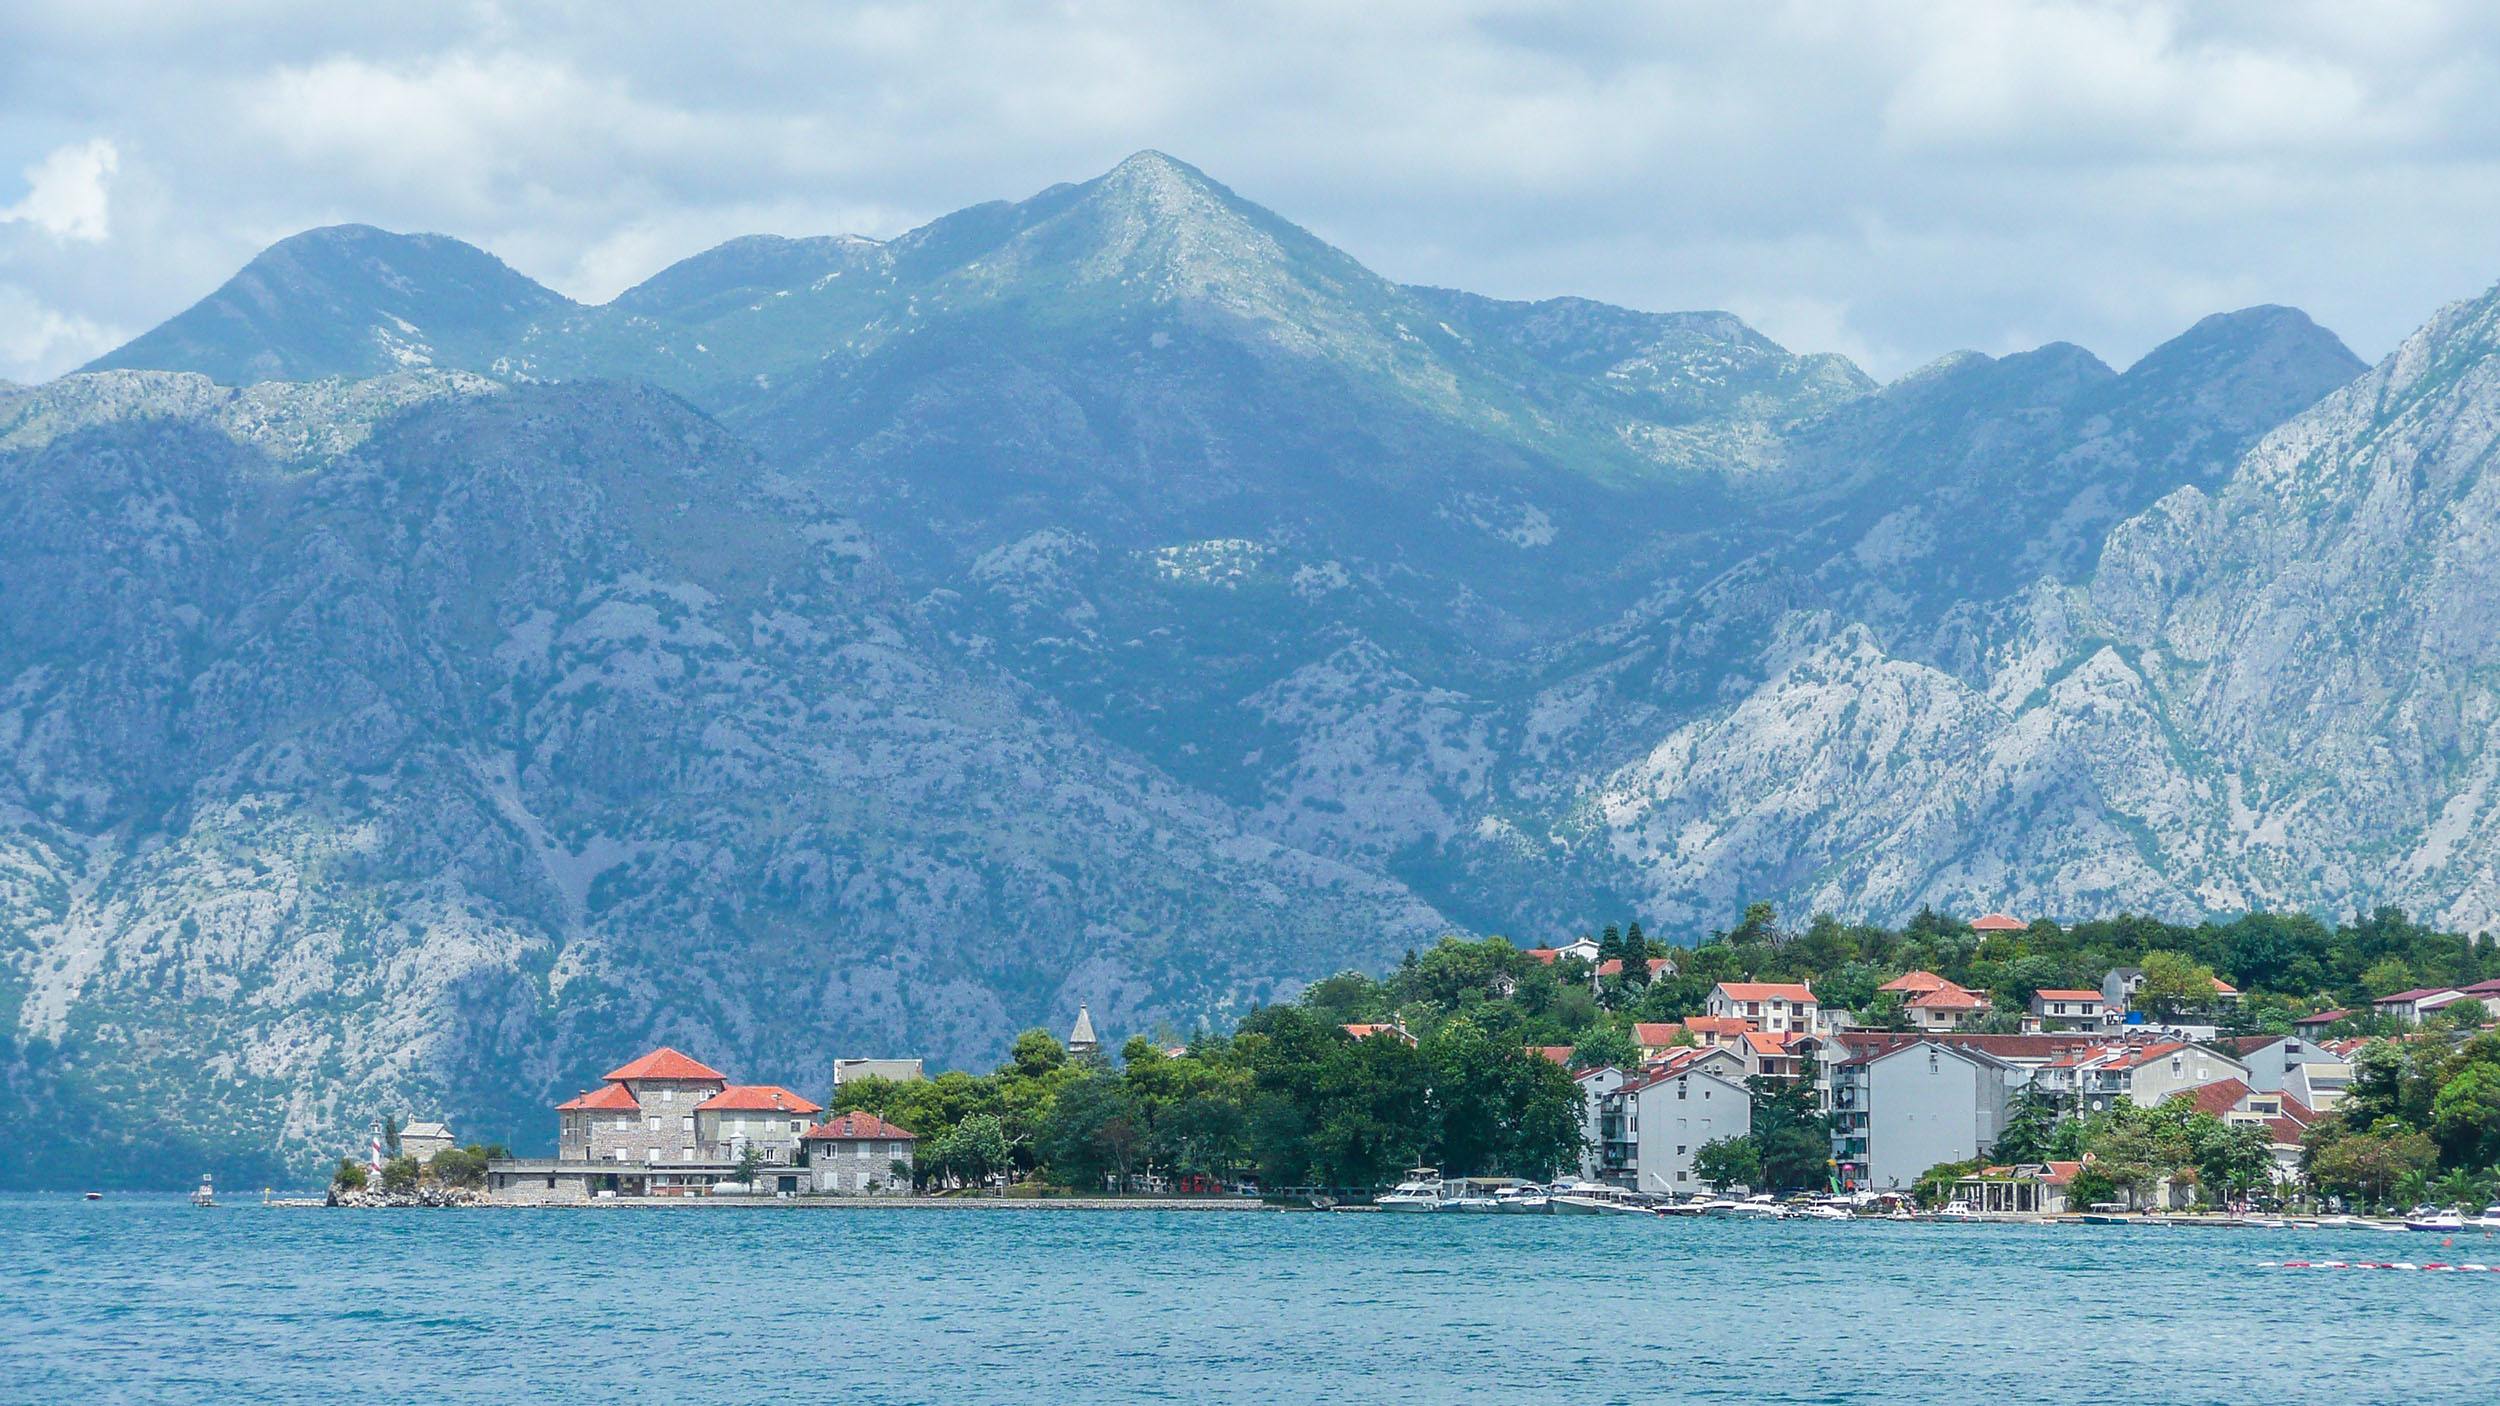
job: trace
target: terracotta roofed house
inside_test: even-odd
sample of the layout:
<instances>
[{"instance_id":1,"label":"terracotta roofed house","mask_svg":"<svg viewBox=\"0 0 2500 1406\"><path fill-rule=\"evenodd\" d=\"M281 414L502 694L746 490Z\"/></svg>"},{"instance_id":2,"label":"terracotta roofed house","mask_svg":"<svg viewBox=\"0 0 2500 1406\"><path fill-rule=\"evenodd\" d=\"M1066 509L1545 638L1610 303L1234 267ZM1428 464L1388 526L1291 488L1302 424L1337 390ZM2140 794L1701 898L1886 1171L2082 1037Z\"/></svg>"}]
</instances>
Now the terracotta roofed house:
<instances>
[{"instance_id":1,"label":"terracotta roofed house","mask_svg":"<svg viewBox=\"0 0 2500 1406\"><path fill-rule=\"evenodd\" d=\"M2470 999L2463 991L2448 987L2424 987L2406 990L2375 998L2371 1005L2376 1012L2418 1025L2428 1016L2442 1010L2458 1001Z\"/></svg>"},{"instance_id":2,"label":"terracotta roofed house","mask_svg":"<svg viewBox=\"0 0 2500 1406\"><path fill-rule=\"evenodd\" d=\"M2028 925L2009 915L1999 912L1992 912L1972 921L1971 926L1974 932L1987 933L2015 932L2024 930Z\"/></svg>"},{"instance_id":3,"label":"terracotta roofed house","mask_svg":"<svg viewBox=\"0 0 2500 1406\"><path fill-rule=\"evenodd\" d=\"M1937 974L1923 969L1908 972L1878 987L1878 992L1897 993L1906 996L1914 996L1956 985Z\"/></svg>"},{"instance_id":4,"label":"terracotta roofed house","mask_svg":"<svg viewBox=\"0 0 2500 1406\"><path fill-rule=\"evenodd\" d=\"M2094 1028L2105 1024L2107 1006L2102 993L2098 989L2078 988L2043 988L2035 991L2030 1004L2031 1013L2045 1028L2068 1029Z\"/></svg>"},{"instance_id":5,"label":"terracotta roofed house","mask_svg":"<svg viewBox=\"0 0 2500 1406\"><path fill-rule=\"evenodd\" d=\"M773 1085L731 1086L695 1107L699 1144L724 1160L737 1161L749 1146L759 1149L768 1165L796 1165L800 1160L800 1137L821 1106L785 1088Z\"/></svg>"},{"instance_id":6,"label":"terracotta roofed house","mask_svg":"<svg viewBox=\"0 0 2500 1406\"><path fill-rule=\"evenodd\" d=\"M1820 1007L1810 988L1801 983L1755 982L1720 982L1713 986L1705 1003L1710 1016L1744 1020L1754 1029L1769 1032L1807 1031L1813 1029Z\"/></svg>"},{"instance_id":7,"label":"terracotta roofed house","mask_svg":"<svg viewBox=\"0 0 2500 1406\"><path fill-rule=\"evenodd\" d=\"M912 1189L916 1135L869 1112L853 1110L816 1125L801 1135L811 1190L820 1194L902 1194Z\"/></svg>"},{"instance_id":8,"label":"terracotta roofed house","mask_svg":"<svg viewBox=\"0 0 2500 1406\"><path fill-rule=\"evenodd\" d=\"M1957 1031L1984 1018L1991 1011L1991 1002L1985 995L1948 983L1945 987L1919 995L1906 1003L1906 1010L1915 1029L1926 1032Z\"/></svg>"}]
</instances>

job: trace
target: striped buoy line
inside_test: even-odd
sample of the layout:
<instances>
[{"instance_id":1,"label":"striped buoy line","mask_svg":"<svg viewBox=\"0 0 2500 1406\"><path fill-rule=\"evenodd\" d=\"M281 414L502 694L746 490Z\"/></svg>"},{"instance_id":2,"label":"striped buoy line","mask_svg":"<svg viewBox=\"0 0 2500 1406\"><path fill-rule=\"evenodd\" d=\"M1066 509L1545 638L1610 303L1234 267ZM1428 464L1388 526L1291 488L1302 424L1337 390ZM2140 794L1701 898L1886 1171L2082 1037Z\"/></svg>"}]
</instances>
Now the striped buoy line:
<instances>
[{"instance_id":1,"label":"striped buoy line","mask_svg":"<svg viewBox=\"0 0 2500 1406\"><path fill-rule=\"evenodd\" d=\"M2479 1273L2500 1273L2500 1267L2477 1263L2411 1262L2357 1262L2295 1260L2276 1262L2260 1262L2260 1268L2301 1269L2409 1270L2416 1271Z\"/></svg>"}]
</instances>

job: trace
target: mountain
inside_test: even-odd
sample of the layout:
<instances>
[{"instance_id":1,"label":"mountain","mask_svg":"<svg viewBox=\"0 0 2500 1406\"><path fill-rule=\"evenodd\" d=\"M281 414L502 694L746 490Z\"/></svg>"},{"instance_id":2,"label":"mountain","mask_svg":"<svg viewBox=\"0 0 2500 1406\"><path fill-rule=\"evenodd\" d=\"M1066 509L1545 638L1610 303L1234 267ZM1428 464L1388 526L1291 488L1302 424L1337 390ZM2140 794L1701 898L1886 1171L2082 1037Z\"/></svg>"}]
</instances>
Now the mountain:
<instances>
[{"instance_id":1,"label":"mountain","mask_svg":"<svg viewBox=\"0 0 2500 1406\"><path fill-rule=\"evenodd\" d=\"M1084 1000L1114 1035L1190 1024L1457 928L1539 937L1628 915L1687 937L1757 899L1890 918L1925 902L2060 914L2358 902L2480 892L2479 675L2422 661L2483 620L2471 589L2479 499L2377 475L2471 450L2485 334L2443 321L2417 372L2370 371L2299 312L2263 307L2210 317L2121 372L2074 346L1948 359L1882 387L1839 357L1790 352L1725 312L1640 312L1567 297L1523 304L1398 284L1179 160L1145 151L1095 179L957 212L890 239L746 237L693 256L599 307L565 302L466 245L348 227L291 239L101 367L0 401L0 756L0 1105L48 1127L138 1126L198 1154L306 1166L385 1107L423 1107L527 1147L544 1144L543 1104L647 1040L806 1089L833 1053L904 1053L975 1064ZM68 1143L18 1139L0 1181L79 1155ZM2416 842L2421 878L2383 864L2388 836Z\"/></svg>"},{"instance_id":2,"label":"mountain","mask_svg":"<svg viewBox=\"0 0 2500 1406\"><path fill-rule=\"evenodd\" d=\"M2486 543L2500 527L2500 292L2446 311L2375 368L2268 434L2217 483L2184 485L2111 529L2086 580L2069 586L2044 577L2011 603L1998 642L1961 672L1888 652L1864 625L1806 618L1760 660L1763 682L1729 706L1681 726L1587 795L1585 817L1655 908L1689 918L1719 910L1733 892L1785 892L1797 903L1873 908L2006 902L2028 911L2071 914L2127 907L2186 913L2275 905L2347 912L2393 902L2466 932L2500 927L2500 830L2490 813L2500 760L2487 741L2500 701L2491 677L2495 582Z\"/></svg>"},{"instance_id":3,"label":"mountain","mask_svg":"<svg viewBox=\"0 0 2500 1406\"><path fill-rule=\"evenodd\" d=\"M469 244L441 235L391 233L360 224L310 230L273 245L212 294L175 318L84 368L189 370L228 385L337 376L358 378L423 367L487 370L530 322L570 303Z\"/></svg>"},{"instance_id":4,"label":"mountain","mask_svg":"<svg viewBox=\"0 0 2500 1406\"><path fill-rule=\"evenodd\" d=\"M837 1052L904 1049L946 1060L989 1057L1006 1034L1088 1003L1115 1030L1218 1014L1351 960L1378 963L1447 925L1399 885L1268 841L1037 703L1011 681L933 652L859 531L673 397L616 384L512 387L443 373L230 390L190 375L115 373L56 382L0 434L0 487L13 507L0 576L14 607L0 637L10 755L0 837L7 928L17 943L2 994L18 1096L76 1103L78 1143L14 1137L0 1179L97 1158L96 1127L158 1128L308 1162L387 1099L457 1110L467 1124L536 1135L544 1107L612 1063L618 1045L666 1041L717 1052L753 1076L808 1087Z\"/></svg>"}]
</instances>

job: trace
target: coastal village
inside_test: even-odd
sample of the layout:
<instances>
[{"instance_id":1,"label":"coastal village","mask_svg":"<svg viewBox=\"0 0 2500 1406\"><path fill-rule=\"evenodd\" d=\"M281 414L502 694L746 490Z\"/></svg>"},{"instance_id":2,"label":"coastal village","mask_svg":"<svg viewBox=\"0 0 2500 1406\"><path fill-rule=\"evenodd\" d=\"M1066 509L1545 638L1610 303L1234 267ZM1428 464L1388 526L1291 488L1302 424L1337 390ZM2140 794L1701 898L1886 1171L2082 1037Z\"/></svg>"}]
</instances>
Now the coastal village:
<instances>
[{"instance_id":1,"label":"coastal village","mask_svg":"<svg viewBox=\"0 0 2500 1406\"><path fill-rule=\"evenodd\" d=\"M1709 1149L1751 1136L1767 1089L1809 1107L1829 1138L1828 1179L1817 1200L1907 1212L1919 1192L1931 1213L2020 1217L2183 1210L2201 1203L2193 1175L2129 1188L2117 1204L2079 1205L2075 1191L2090 1159L1991 1160L2028 1103L2083 1117L2121 1107L2189 1109L2263 1141L2272 1191L2288 1195L2302 1182L2305 1136L2345 1100L2365 1038L2329 1034L2361 1014L2386 1029L2467 1029L2500 1011L2500 980L2389 992L2362 1011L2332 1008L2298 1017L2288 1033L2225 1035L2242 993L2217 976L2196 1009L2145 1010L2142 968L2112 967L2097 987L2038 987L2010 1024L2004 1002L1927 970L1908 970L1876 988L1892 1017L1873 1027L1798 981L1712 981L1700 1012L1675 1021L1631 1021L1628 1056L1595 1063L1568 1045L1528 1046L1526 1055L1559 1067L1570 1080L1579 1119L1577 1166L1550 1186L1418 1169L1395 1188L1330 1188L1322 1204L1469 1209L1500 1191L1516 1209L1568 1199L1616 1210L1743 1204L1754 1190L1709 1165ZM841 1200L902 1197L928 1189L921 1134L861 1106L831 1111L811 1095L773 1084L743 1084L691 1054L663 1046L626 1061L551 1109L555 1155L485 1159L480 1199L502 1205L566 1205L700 1199ZM1518 955L1592 987L1621 980L1623 963L1588 937ZM907 1087L927 1078L919 1059L839 1059L831 1065L831 1098L842 1105L846 1089ZM1144 1166L1094 1189L1103 1194L1161 1194L1183 1189L1255 1195L1259 1188L1167 1176ZM423 1164L456 1142L441 1123L414 1123L396 1132L398 1149ZM1049 1053L1099 1067L1108 1063L1088 1010ZM1342 1040L1416 1042L1400 1019L1340 1024ZM2020 920L1992 913L1969 924L1979 934L2021 931ZM1679 962L1672 953L1645 959L1651 980L1672 978ZM1144 1054L1178 1059L1181 1046Z\"/></svg>"}]
</instances>

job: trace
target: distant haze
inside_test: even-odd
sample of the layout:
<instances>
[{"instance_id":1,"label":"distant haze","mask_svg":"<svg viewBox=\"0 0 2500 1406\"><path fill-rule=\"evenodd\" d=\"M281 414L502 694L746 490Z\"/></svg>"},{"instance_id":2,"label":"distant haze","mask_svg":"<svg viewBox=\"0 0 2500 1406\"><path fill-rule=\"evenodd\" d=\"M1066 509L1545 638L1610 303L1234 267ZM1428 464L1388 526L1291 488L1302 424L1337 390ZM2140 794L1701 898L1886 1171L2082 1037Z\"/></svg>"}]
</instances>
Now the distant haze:
<instances>
[{"instance_id":1,"label":"distant haze","mask_svg":"<svg viewBox=\"0 0 2500 1406\"><path fill-rule=\"evenodd\" d=\"M1394 278L1514 298L1577 293L1646 309L1729 308L1795 351L1841 351L1886 378L1961 346L2000 353L2065 338L2121 367L2208 312L2266 302L2300 306L2373 358L2439 305L2498 279L2500 12L2471 4L1760 4L1635 15L1604 7L1434 3L1036 6L437 6L385 19L297 0L213 8L25 0L0 19L0 378L30 382L60 373L180 311L276 237L341 220L459 235L572 297L601 301L676 259L744 232L894 234L954 208L1091 176L1141 146L1176 152Z\"/></svg>"}]
</instances>

